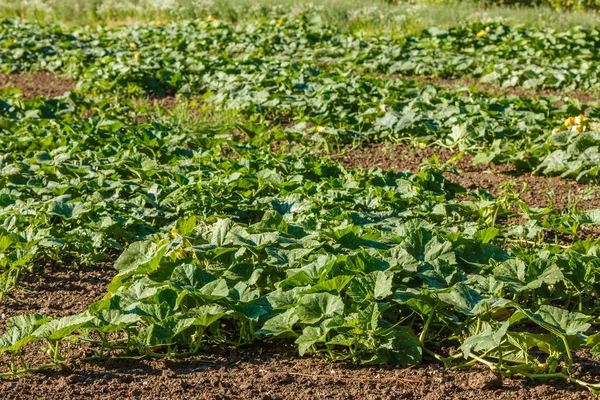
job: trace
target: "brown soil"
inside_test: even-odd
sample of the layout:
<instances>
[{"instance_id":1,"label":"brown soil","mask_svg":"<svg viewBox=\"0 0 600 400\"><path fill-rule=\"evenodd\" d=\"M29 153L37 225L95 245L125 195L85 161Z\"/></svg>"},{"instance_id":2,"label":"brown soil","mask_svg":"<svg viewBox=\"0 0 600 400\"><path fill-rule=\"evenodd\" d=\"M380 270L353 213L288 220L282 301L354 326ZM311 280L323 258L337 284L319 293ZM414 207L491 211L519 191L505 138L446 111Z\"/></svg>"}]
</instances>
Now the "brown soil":
<instances>
[{"instance_id":1,"label":"brown soil","mask_svg":"<svg viewBox=\"0 0 600 400\"><path fill-rule=\"evenodd\" d=\"M49 267L39 270L34 274L28 274L21 278L19 288L0 300L0 330L5 329L4 320L13 316L28 313L36 313L56 317L84 312L88 305L101 299L105 293L106 286L117 272L110 263L99 264L92 268L80 269L55 268Z\"/></svg>"},{"instance_id":2,"label":"brown soil","mask_svg":"<svg viewBox=\"0 0 600 400\"><path fill-rule=\"evenodd\" d=\"M291 349L285 354L281 348L276 351L265 346L244 350L224 349L211 357L211 363L199 359L177 360L151 360L135 361L115 359L99 363L86 363L69 372L53 372L3 380L0 385L7 399L76 398L111 399L134 398L153 399L162 398L199 399L446 399L481 399L485 396L491 399L590 399L595 398L583 389L558 383L537 383L516 379L499 379L490 372L479 369L467 371L449 371L432 364L404 370L381 367L356 367L337 364L333 365L313 358L300 359L294 356Z\"/></svg>"},{"instance_id":3,"label":"brown soil","mask_svg":"<svg viewBox=\"0 0 600 400\"><path fill-rule=\"evenodd\" d=\"M105 399L137 398L144 399L164 398L199 399L312 399L316 398L339 399L479 399L486 397L493 399L593 399L592 395L582 388L559 381L534 382L523 379L501 379L482 367L461 371L448 370L428 358L423 365L402 369L383 366L373 367L361 367L341 362L333 364L314 357L298 358L293 343L264 343L242 348L234 348L226 345L210 347L203 356L185 359L146 359L138 360L114 358L102 361L83 361L82 357L91 355L90 348L81 342L65 344L64 353L72 359L68 368L17 377L0 378L0 392L8 399L77 399L82 398ZM108 283L115 273L107 264L85 270L45 269L36 277L30 276L24 280L24 291L16 293L13 299L3 300L0 313L9 316L26 312L37 312L57 316L80 312L90 303L101 298ZM585 358L576 361L586 379L597 379L600 375L597 361L584 354ZM46 357L42 351L33 349L24 356L30 361Z\"/></svg>"},{"instance_id":4,"label":"brown soil","mask_svg":"<svg viewBox=\"0 0 600 400\"><path fill-rule=\"evenodd\" d=\"M15 88L21 90L23 99L29 99L37 97L53 98L61 96L74 89L77 82L68 78L60 77L50 72L38 72L29 74L0 74L0 89L11 89Z\"/></svg>"},{"instance_id":5,"label":"brown soil","mask_svg":"<svg viewBox=\"0 0 600 400\"><path fill-rule=\"evenodd\" d=\"M460 161L455 162L455 167L460 171L461 175L447 174L448 179L459 183L469 190L481 188L497 195L501 189L501 183L514 180L520 189L525 185L530 189L520 196L530 207L548 207L550 198L557 208L565 208L576 198L581 199L579 206L585 209L591 209L600 208L600 188L595 188L590 185L580 184L573 181L554 177L533 176L529 174L522 174L509 165L498 165L472 166L472 156L464 154ZM347 166L354 167L368 168L376 166L386 169L418 171L420 163L436 154L441 161L448 161L457 152L436 148L418 148L404 145L386 144L378 144L338 154L334 156Z\"/></svg>"}]
</instances>

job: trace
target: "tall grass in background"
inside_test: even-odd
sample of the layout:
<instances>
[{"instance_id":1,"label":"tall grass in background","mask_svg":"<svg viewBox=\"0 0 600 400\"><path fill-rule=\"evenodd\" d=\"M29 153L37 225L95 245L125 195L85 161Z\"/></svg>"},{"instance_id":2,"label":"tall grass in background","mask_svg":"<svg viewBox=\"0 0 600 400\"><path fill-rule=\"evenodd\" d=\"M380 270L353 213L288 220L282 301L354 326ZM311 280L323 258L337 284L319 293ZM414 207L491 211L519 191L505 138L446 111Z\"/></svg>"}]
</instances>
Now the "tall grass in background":
<instances>
[{"instance_id":1,"label":"tall grass in background","mask_svg":"<svg viewBox=\"0 0 600 400\"><path fill-rule=\"evenodd\" d=\"M475 22L499 22L564 29L574 25L597 26L599 21L598 13L577 11L559 12L546 5L527 7L520 5L505 5L500 2L484 3L473 0L460 1L444 0L419 0L410 2L374 0L185 0L0 0L0 17L74 24L119 24L139 21L170 20L205 18L211 15L230 22L271 19L285 14L290 16L309 15L346 30L359 31L375 34L405 34L433 26L444 27Z\"/></svg>"}]
</instances>

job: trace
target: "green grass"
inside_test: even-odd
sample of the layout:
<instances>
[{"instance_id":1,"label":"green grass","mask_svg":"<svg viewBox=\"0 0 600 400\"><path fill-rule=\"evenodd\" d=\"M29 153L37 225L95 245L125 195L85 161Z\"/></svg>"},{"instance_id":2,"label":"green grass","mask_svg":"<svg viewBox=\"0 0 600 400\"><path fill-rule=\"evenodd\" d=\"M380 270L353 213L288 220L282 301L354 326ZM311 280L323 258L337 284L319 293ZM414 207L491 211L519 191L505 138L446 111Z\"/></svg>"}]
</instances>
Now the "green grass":
<instances>
[{"instance_id":1,"label":"green grass","mask_svg":"<svg viewBox=\"0 0 600 400\"><path fill-rule=\"evenodd\" d=\"M592 27L598 24L598 13L589 11L585 12L580 11L558 12L547 6L531 7L503 6L492 6L476 1L469 1L431 4L427 1L392 4L383 1L361 0L330 0L326 2L303 0L178 0L165 1L143 0L33 0L25 2L18 0L2 0L0 4L0 13L3 17L75 24L119 24L137 21L172 20L205 18L211 15L230 22L239 22L243 20L261 20L277 18L281 15L297 15L308 14L340 28L372 34L407 34L433 26L445 27L477 22L497 22L563 29L576 25Z\"/></svg>"},{"instance_id":2,"label":"green grass","mask_svg":"<svg viewBox=\"0 0 600 400\"><path fill-rule=\"evenodd\" d=\"M248 119L238 111L233 109L223 109L214 103L205 101L200 97L187 98L183 97L178 97L176 101L168 105L164 101L147 98L142 98L134 99L134 106L139 115L136 117L171 118L182 126L193 126L201 122L205 127L230 126L234 126ZM117 97L113 101L123 101Z\"/></svg>"}]
</instances>

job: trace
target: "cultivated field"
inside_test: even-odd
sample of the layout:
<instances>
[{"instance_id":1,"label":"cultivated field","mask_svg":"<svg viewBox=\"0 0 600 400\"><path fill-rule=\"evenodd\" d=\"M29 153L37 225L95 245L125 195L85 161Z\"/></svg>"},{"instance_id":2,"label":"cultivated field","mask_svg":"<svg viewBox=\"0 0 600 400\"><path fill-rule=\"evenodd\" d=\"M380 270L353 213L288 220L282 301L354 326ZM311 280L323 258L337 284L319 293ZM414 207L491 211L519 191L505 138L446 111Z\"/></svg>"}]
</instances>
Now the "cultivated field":
<instances>
[{"instance_id":1,"label":"cultivated field","mask_svg":"<svg viewBox=\"0 0 600 400\"><path fill-rule=\"evenodd\" d=\"M436 399L591 398L600 393L600 346L598 294L600 290L600 42L595 13L464 5L412 5L382 4L364 9L365 23L349 11L352 2L288 10L283 6L263 10L226 2L186 19L171 11L150 10L113 15L101 1L95 11L62 23L58 8L23 9L9 1L0 5L8 18L0 21L0 387L7 398L233 398ZM403 10L414 17L412 24L401 18Z\"/></svg>"}]
</instances>

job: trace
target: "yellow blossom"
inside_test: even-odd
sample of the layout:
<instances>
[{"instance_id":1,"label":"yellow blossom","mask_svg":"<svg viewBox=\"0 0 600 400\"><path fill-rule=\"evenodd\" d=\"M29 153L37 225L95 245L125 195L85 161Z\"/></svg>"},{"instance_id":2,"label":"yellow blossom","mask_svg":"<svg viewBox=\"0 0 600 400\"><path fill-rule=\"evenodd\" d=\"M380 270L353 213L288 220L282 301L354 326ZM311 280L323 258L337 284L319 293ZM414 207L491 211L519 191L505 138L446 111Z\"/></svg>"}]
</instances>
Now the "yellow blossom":
<instances>
[{"instance_id":1,"label":"yellow blossom","mask_svg":"<svg viewBox=\"0 0 600 400\"><path fill-rule=\"evenodd\" d=\"M283 19L279 19L275 22L278 24L282 24L283 23Z\"/></svg>"},{"instance_id":2,"label":"yellow blossom","mask_svg":"<svg viewBox=\"0 0 600 400\"><path fill-rule=\"evenodd\" d=\"M141 58L141 53L137 52L133 54L135 55L133 56L136 61L139 61Z\"/></svg>"},{"instance_id":3,"label":"yellow blossom","mask_svg":"<svg viewBox=\"0 0 600 400\"><path fill-rule=\"evenodd\" d=\"M580 133L583 132L584 128L582 125L577 125L573 127L574 130Z\"/></svg>"},{"instance_id":4,"label":"yellow blossom","mask_svg":"<svg viewBox=\"0 0 600 400\"><path fill-rule=\"evenodd\" d=\"M538 371L544 371L548 370L549 365L546 361L546 363L540 363L538 362L534 369Z\"/></svg>"},{"instance_id":5,"label":"yellow blossom","mask_svg":"<svg viewBox=\"0 0 600 400\"><path fill-rule=\"evenodd\" d=\"M492 319L499 320L505 320L511 317L511 312L504 308L501 309L499 309L490 311L490 315Z\"/></svg>"},{"instance_id":6,"label":"yellow blossom","mask_svg":"<svg viewBox=\"0 0 600 400\"><path fill-rule=\"evenodd\" d=\"M178 233L177 229L175 228L177 227L173 227L171 231L170 232L173 238L174 236L174 238L177 237Z\"/></svg>"},{"instance_id":7,"label":"yellow blossom","mask_svg":"<svg viewBox=\"0 0 600 400\"><path fill-rule=\"evenodd\" d=\"M317 126L316 129L317 132L320 133L324 132L325 131L325 127L321 126Z\"/></svg>"},{"instance_id":8,"label":"yellow blossom","mask_svg":"<svg viewBox=\"0 0 600 400\"><path fill-rule=\"evenodd\" d=\"M564 121L564 125L567 127L574 126L575 124L575 117L569 117Z\"/></svg>"},{"instance_id":9,"label":"yellow blossom","mask_svg":"<svg viewBox=\"0 0 600 400\"><path fill-rule=\"evenodd\" d=\"M584 115L582 114L575 118L575 124L580 125L589 119Z\"/></svg>"},{"instance_id":10,"label":"yellow blossom","mask_svg":"<svg viewBox=\"0 0 600 400\"><path fill-rule=\"evenodd\" d=\"M476 35L477 37L481 37L486 36L487 32L484 30L480 30Z\"/></svg>"},{"instance_id":11,"label":"yellow blossom","mask_svg":"<svg viewBox=\"0 0 600 400\"><path fill-rule=\"evenodd\" d=\"M211 15L208 17L208 21L211 22L216 22L217 20L216 18Z\"/></svg>"},{"instance_id":12,"label":"yellow blossom","mask_svg":"<svg viewBox=\"0 0 600 400\"><path fill-rule=\"evenodd\" d=\"M136 43L132 42L129 44L130 48L134 49L138 48L137 47Z\"/></svg>"},{"instance_id":13,"label":"yellow blossom","mask_svg":"<svg viewBox=\"0 0 600 400\"><path fill-rule=\"evenodd\" d=\"M156 21L155 24L155 26L160 27L161 25L161 21Z\"/></svg>"}]
</instances>

